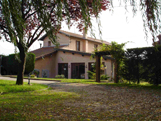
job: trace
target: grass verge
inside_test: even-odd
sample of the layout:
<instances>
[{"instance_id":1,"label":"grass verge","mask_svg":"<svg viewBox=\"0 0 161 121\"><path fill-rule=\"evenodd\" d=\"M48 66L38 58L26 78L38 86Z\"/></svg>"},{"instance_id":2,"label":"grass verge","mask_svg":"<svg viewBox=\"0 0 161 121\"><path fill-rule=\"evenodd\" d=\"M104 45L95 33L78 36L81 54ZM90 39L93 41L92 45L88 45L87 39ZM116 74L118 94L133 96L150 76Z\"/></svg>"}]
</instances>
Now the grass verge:
<instances>
[{"instance_id":1,"label":"grass verge","mask_svg":"<svg viewBox=\"0 0 161 121\"><path fill-rule=\"evenodd\" d=\"M36 84L33 83L32 85L28 85L25 81L24 84L25 85L17 85L16 86L15 81L4 80L0 80L0 94L14 92L18 92L33 91L38 90L45 89L49 86L46 85Z\"/></svg>"},{"instance_id":2,"label":"grass verge","mask_svg":"<svg viewBox=\"0 0 161 121\"><path fill-rule=\"evenodd\" d=\"M96 82L95 80L89 79L63 79L47 78L35 78L38 80L45 80L54 81L58 81L64 83L74 83L89 84L101 85L112 86L123 87L138 88L153 89L161 89L161 84L157 86L152 85L154 84L150 84L147 82L142 82L139 84L134 83L130 82L132 83L127 82L123 83L116 83L106 80L101 80L101 82Z\"/></svg>"},{"instance_id":3,"label":"grass verge","mask_svg":"<svg viewBox=\"0 0 161 121\"><path fill-rule=\"evenodd\" d=\"M47 88L47 86L38 84L26 85L28 84L20 85L15 85L15 82L13 81L4 80L0 80L0 92L4 92L0 94L0 119L1 121L10 120L16 120L14 121L20 120L18 121L25 120L55 120L55 119L51 113L54 113L54 115L60 115L61 113L62 107L64 100L69 99L74 99L79 97L79 95L73 92L64 92L58 91L60 92L56 92L53 90L38 90ZM12 92L16 92L17 93L12 93Z\"/></svg>"}]
</instances>

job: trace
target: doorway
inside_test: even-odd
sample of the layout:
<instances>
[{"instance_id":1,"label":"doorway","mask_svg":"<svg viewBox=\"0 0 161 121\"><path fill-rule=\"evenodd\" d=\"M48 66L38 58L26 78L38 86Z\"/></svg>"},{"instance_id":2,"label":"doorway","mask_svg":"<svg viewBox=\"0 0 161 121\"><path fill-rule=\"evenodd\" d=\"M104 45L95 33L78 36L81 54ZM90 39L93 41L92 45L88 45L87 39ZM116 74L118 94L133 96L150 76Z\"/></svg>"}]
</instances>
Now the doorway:
<instances>
[{"instance_id":1,"label":"doorway","mask_svg":"<svg viewBox=\"0 0 161 121\"><path fill-rule=\"evenodd\" d=\"M64 75L66 79L67 77L68 79L68 63L59 63L58 66L58 75Z\"/></svg>"},{"instance_id":2,"label":"doorway","mask_svg":"<svg viewBox=\"0 0 161 121\"><path fill-rule=\"evenodd\" d=\"M85 63L72 63L71 66L72 66L71 70L72 68L71 72L72 70L71 77L74 79L84 79L85 77Z\"/></svg>"}]
</instances>

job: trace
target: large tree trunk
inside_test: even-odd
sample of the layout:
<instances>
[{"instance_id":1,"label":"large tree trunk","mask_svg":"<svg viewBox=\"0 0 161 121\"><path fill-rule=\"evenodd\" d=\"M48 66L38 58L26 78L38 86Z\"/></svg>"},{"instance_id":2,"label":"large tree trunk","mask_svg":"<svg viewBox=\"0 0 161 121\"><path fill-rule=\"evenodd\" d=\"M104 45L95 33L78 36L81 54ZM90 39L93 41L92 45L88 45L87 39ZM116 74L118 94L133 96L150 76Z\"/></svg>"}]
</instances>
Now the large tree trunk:
<instances>
[{"instance_id":1,"label":"large tree trunk","mask_svg":"<svg viewBox=\"0 0 161 121\"><path fill-rule=\"evenodd\" d=\"M26 52L23 46L19 46L18 49L19 47L20 55L20 60L18 68L18 72L16 84L19 85L23 85L23 80L25 68L26 62Z\"/></svg>"}]
</instances>

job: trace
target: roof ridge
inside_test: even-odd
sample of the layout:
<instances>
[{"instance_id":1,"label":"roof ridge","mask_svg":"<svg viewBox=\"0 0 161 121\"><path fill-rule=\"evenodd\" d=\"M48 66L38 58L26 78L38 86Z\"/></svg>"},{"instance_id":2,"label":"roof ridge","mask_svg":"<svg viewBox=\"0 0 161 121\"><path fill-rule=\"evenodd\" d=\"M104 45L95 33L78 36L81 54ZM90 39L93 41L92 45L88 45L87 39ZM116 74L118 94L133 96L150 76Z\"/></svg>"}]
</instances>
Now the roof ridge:
<instances>
[{"instance_id":1,"label":"roof ridge","mask_svg":"<svg viewBox=\"0 0 161 121\"><path fill-rule=\"evenodd\" d=\"M102 40L96 38L88 37L86 39L82 37L84 36L76 33L74 33L67 31L63 30L59 30L58 34L59 33L61 33L67 35L65 36L80 38L78 39L83 39L95 42L109 44L107 45L111 45L112 44L106 41ZM43 41L47 36L47 34L46 34L40 38L41 39L38 39Z\"/></svg>"}]
</instances>

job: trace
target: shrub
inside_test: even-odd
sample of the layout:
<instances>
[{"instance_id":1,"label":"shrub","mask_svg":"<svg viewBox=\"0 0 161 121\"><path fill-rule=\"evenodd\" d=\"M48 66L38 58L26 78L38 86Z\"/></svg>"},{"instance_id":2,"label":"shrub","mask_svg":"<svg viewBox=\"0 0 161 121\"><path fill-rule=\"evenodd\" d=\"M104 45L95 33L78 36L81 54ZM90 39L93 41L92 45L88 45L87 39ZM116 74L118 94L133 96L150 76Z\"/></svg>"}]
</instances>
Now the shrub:
<instances>
[{"instance_id":1,"label":"shrub","mask_svg":"<svg viewBox=\"0 0 161 121\"><path fill-rule=\"evenodd\" d=\"M93 78L93 73L95 73L91 71L87 71L88 75L88 78L91 79Z\"/></svg>"},{"instance_id":2,"label":"shrub","mask_svg":"<svg viewBox=\"0 0 161 121\"><path fill-rule=\"evenodd\" d=\"M33 72L32 72L35 76L39 77L39 70L35 70L37 69L33 70Z\"/></svg>"},{"instance_id":3,"label":"shrub","mask_svg":"<svg viewBox=\"0 0 161 121\"><path fill-rule=\"evenodd\" d=\"M101 75L100 79L103 80L108 80L110 77L108 75L102 74L104 75Z\"/></svg>"},{"instance_id":4,"label":"shrub","mask_svg":"<svg viewBox=\"0 0 161 121\"><path fill-rule=\"evenodd\" d=\"M55 78L60 79L62 79L66 77L62 74L60 75L56 75Z\"/></svg>"},{"instance_id":5,"label":"shrub","mask_svg":"<svg viewBox=\"0 0 161 121\"><path fill-rule=\"evenodd\" d=\"M25 72L27 74L28 74L34 70L35 62L35 54L31 53L27 53L26 61Z\"/></svg>"},{"instance_id":6,"label":"shrub","mask_svg":"<svg viewBox=\"0 0 161 121\"><path fill-rule=\"evenodd\" d=\"M35 78L35 75L33 74L29 76L32 78Z\"/></svg>"},{"instance_id":7,"label":"shrub","mask_svg":"<svg viewBox=\"0 0 161 121\"><path fill-rule=\"evenodd\" d=\"M88 78L91 79L95 79L96 77L96 73L91 71L87 71L88 75Z\"/></svg>"},{"instance_id":8,"label":"shrub","mask_svg":"<svg viewBox=\"0 0 161 121\"><path fill-rule=\"evenodd\" d=\"M3 66L2 70L2 74L9 74L7 75L13 74L17 74L18 72L18 68L19 64L18 59L15 59L16 56L19 56L19 53L18 55L12 54L8 55L10 56L3 56L2 61L2 66ZM28 74L34 70L35 62L35 55L32 53L27 53L26 59L25 74Z\"/></svg>"}]
</instances>

